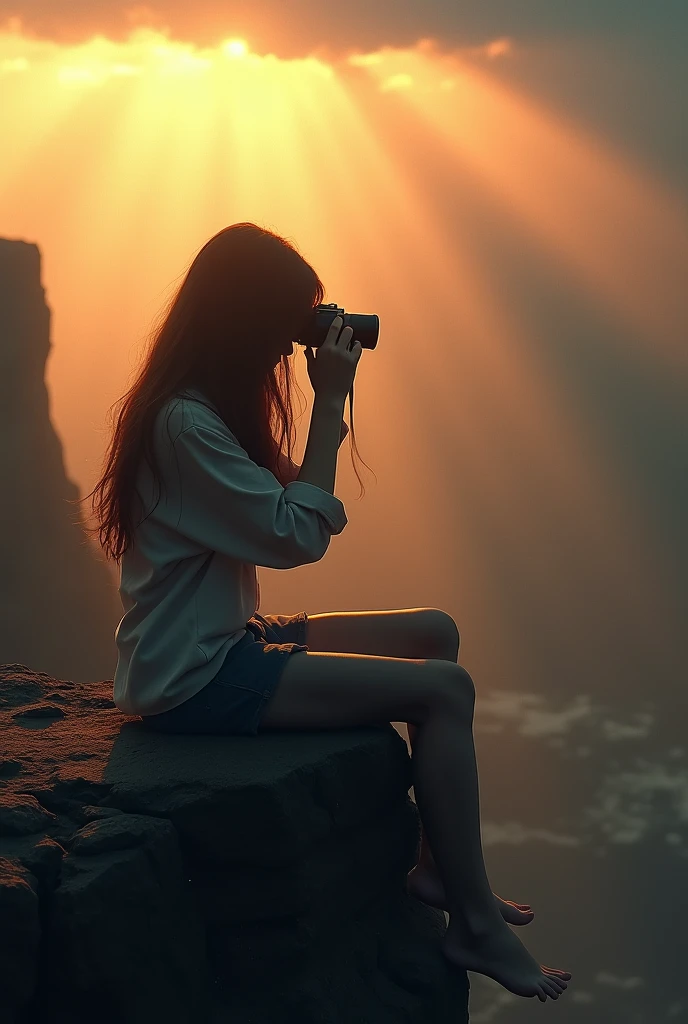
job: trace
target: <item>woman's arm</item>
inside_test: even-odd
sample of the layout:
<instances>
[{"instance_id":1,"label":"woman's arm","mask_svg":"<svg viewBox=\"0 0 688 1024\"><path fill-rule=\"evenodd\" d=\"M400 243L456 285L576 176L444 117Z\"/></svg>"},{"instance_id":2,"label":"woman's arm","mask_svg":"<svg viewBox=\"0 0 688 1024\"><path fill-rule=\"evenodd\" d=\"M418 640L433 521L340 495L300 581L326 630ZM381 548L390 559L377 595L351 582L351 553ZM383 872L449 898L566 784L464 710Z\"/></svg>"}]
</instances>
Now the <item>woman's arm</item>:
<instances>
[{"instance_id":1,"label":"woman's arm","mask_svg":"<svg viewBox=\"0 0 688 1024\"><path fill-rule=\"evenodd\" d=\"M280 469L280 473L287 483L291 482L297 478L301 467L290 460L283 453L279 453L278 458ZM349 431L348 423L342 418L339 446L341 446Z\"/></svg>"},{"instance_id":2,"label":"woman's arm","mask_svg":"<svg viewBox=\"0 0 688 1024\"><path fill-rule=\"evenodd\" d=\"M298 474L300 467L287 458L284 454L280 453L278 455L278 460L281 479L285 480L285 484L294 481Z\"/></svg>"}]
</instances>

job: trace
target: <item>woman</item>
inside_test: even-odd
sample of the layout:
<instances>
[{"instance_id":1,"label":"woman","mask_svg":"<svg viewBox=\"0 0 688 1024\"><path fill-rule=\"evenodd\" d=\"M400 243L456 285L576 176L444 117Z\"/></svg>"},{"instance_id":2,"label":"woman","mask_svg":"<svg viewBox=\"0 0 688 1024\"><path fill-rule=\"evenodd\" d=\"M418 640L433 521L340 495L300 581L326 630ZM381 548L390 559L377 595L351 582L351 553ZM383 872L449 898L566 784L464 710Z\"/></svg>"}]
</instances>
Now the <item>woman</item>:
<instances>
[{"instance_id":1,"label":"woman","mask_svg":"<svg viewBox=\"0 0 688 1024\"><path fill-rule=\"evenodd\" d=\"M316 272L287 240L247 222L222 229L200 249L154 333L149 354L122 403L103 475L93 492L100 544L121 566L120 592L124 613L115 633L119 656L114 679L114 703L126 714L141 715L146 726L159 732L249 734L278 729L324 729L398 721L409 723L415 797L424 828L419 864L408 876L409 892L451 914L442 948L449 961L491 977L516 994L557 999L571 974L539 965L507 925L532 921L531 910L500 899L491 892L481 850L478 783L472 732L474 688L470 675L457 664L459 636L452 618L435 609L260 616L256 565L285 569L319 560L347 522L344 506L334 493L337 453L347 429L341 417L349 393L353 435L353 381L362 348L336 319L317 353L304 349L315 399L302 467L292 463L293 427L290 392L292 343L325 294Z\"/></svg>"}]
</instances>

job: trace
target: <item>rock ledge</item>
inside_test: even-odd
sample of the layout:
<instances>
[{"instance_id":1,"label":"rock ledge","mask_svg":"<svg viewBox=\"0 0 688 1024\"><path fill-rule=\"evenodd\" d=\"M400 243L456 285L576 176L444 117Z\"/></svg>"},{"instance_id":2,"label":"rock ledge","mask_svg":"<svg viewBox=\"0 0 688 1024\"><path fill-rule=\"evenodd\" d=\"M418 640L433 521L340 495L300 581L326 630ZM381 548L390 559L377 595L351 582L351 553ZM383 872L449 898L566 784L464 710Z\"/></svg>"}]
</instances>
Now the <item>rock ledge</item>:
<instances>
[{"instance_id":1,"label":"rock ledge","mask_svg":"<svg viewBox=\"0 0 688 1024\"><path fill-rule=\"evenodd\" d=\"M445 916L405 894L405 875L416 862L420 830L416 807L409 797L411 766L405 743L393 727L273 733L253 737L169 736L146 732L139 718L124 717L111 702L112 682L78 683L55 679L19 664L0 665L0 729L4 741L0 764L0 917L11 940L0 963L3 1021L12 1024L246 1024L455 1024L468 1021L468 975L450 966L440 951Z\"/></svg>"}]
</instances>

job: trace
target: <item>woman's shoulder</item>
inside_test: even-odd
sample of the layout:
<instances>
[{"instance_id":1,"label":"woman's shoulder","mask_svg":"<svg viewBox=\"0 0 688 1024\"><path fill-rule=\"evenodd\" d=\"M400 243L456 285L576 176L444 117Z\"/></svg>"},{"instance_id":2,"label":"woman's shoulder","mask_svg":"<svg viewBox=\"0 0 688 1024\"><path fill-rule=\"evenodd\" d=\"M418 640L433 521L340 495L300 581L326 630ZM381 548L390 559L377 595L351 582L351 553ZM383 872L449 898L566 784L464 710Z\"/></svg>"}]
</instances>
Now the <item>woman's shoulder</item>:
<instances>
[{"instance_id":1,"label":"woman's shoulder","mask_svg":"<svg viewBox=\"0 0 688 1024\"><path fill-rule=\"evenodd\" d=\"M193 388L188 388L177 392L166 401L159 410L156 427L166 426L168 439L173 440L186 430L196 427L210 429L231 439L236 440L222 418L216 406L200 390Z\"/></svg>"},{"instance_id":2,"label":"woman's shoulder","mask_svg":"<svg viewBox=\"0 0 688 1024\"><path fill-rule=\"evenodd\" d=\"M219 411L214 403L200 389L191 387L178 390L171 399L180 399L197 405L201 405L218 415Z\"/></svg>"}]
</instances>

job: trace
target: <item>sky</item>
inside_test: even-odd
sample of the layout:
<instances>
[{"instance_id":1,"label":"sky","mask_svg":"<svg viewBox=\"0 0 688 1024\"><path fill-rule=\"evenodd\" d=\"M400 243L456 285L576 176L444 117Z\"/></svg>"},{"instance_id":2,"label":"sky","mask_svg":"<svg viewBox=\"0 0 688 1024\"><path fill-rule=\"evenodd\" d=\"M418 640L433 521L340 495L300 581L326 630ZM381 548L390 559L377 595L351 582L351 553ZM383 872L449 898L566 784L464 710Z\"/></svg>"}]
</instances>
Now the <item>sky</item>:
<instances>
[{"instance_id":1,"label":"sky","mask_svg":"<svg viewBox=\"0 0 688 1024\"><path fill-rule=\"evenodd\" d=\"M460 3L443 0L396 0L371 4L363 0L352 0L335 12L316 0L291 0L288 18L281 0L262 0L261 4L200 0L192 6L182 0L142 4L97 0L70 0L69 4L35 0L0 4L0 18L20 18L27 31L66 43L81 41L96 32L114 39L123 39L132 25L144 23L159 28L168 27L173 37L211 46L227 33L250 35L256 52L272 50L283 57L300 55L327 44L335 51L351 47L375 49L382 45L405 46L426 35L439 37L449 46L481 42L493 36L515 35L528 40L581 37L638 37L651 47L658 38L666 45L673 39L679 48L681 31L688 18L683 0L659 0L651 5L639 0L579 0L574 5L567 0L499 0L464 0Z\"/></svg>"},{"instance_id":2,"label":"sky","mask_svg":"<svg viewBox=\"0 0 688 1024\"><path fill-rule=\"evenodd\" d=\"M637 816L639 782L646 832L619 827L610 863L632 844L639 880L650 864L659 879L684 868L681 840L667 838L666 858L649 861L643 837L677 836L686 823L688 776L681 745L669 742L677 696L685 686L685 622L688 616L688 345L688 134L685 129L687 3L633 0L349 3L274 3L127 5L85 2L0 4L0 236L35 242L41 250L43 282L52 315L52 348L46 372L53 421L63 444L66 471L86 494L97 480L107 439L106 412L129 384L152 322L198 249L223 225L250 219L292 239L322 277L329 301L381 316L377 350L363 353L355 381L355 426L366 493L361 499L346 441L339 455L336 492L345 502L349 523L321 562L285 573L262 569L262 612L439 606L453 615L462 635L461 661L474 677L486 728L484 790L492 836L510 836L498 771L501 746L515 737L489 738L490 713L501 723L527 719L530 736L549 736L552 750L510 749L532 787L543 786L542 804L519 808L539 840L537 864L545 864L552 831L536 814L583 778L594 794L558 832L582 836L585 821L606 821L627 800L628 817ZM627 992L629 1013L641 1004L630 967L614 960L613 935L588 1002L570 1000L561 1022L610 1020L607 996ZM651 975L654 946L635 933L625 960ZM520 1022L510 1003L491 1006L486 989L482 1020ZM598 740L557 747L557 742L590 719ZM663 1015L620 1019L685 1019L678 987ZM604 787L598 791L581 758L594 747ZM305 399L311 394L300 351L294 364ZM571 865L592 886L599 864ZM308 422L300 419L297 454L302 454ZM506 871L495 839L492 865ZM555 861L540 883L555 886ZM640 769L652 743L653 771ZM573 952L586 946L579 928Z\"/></svg>"}]
</instances>

